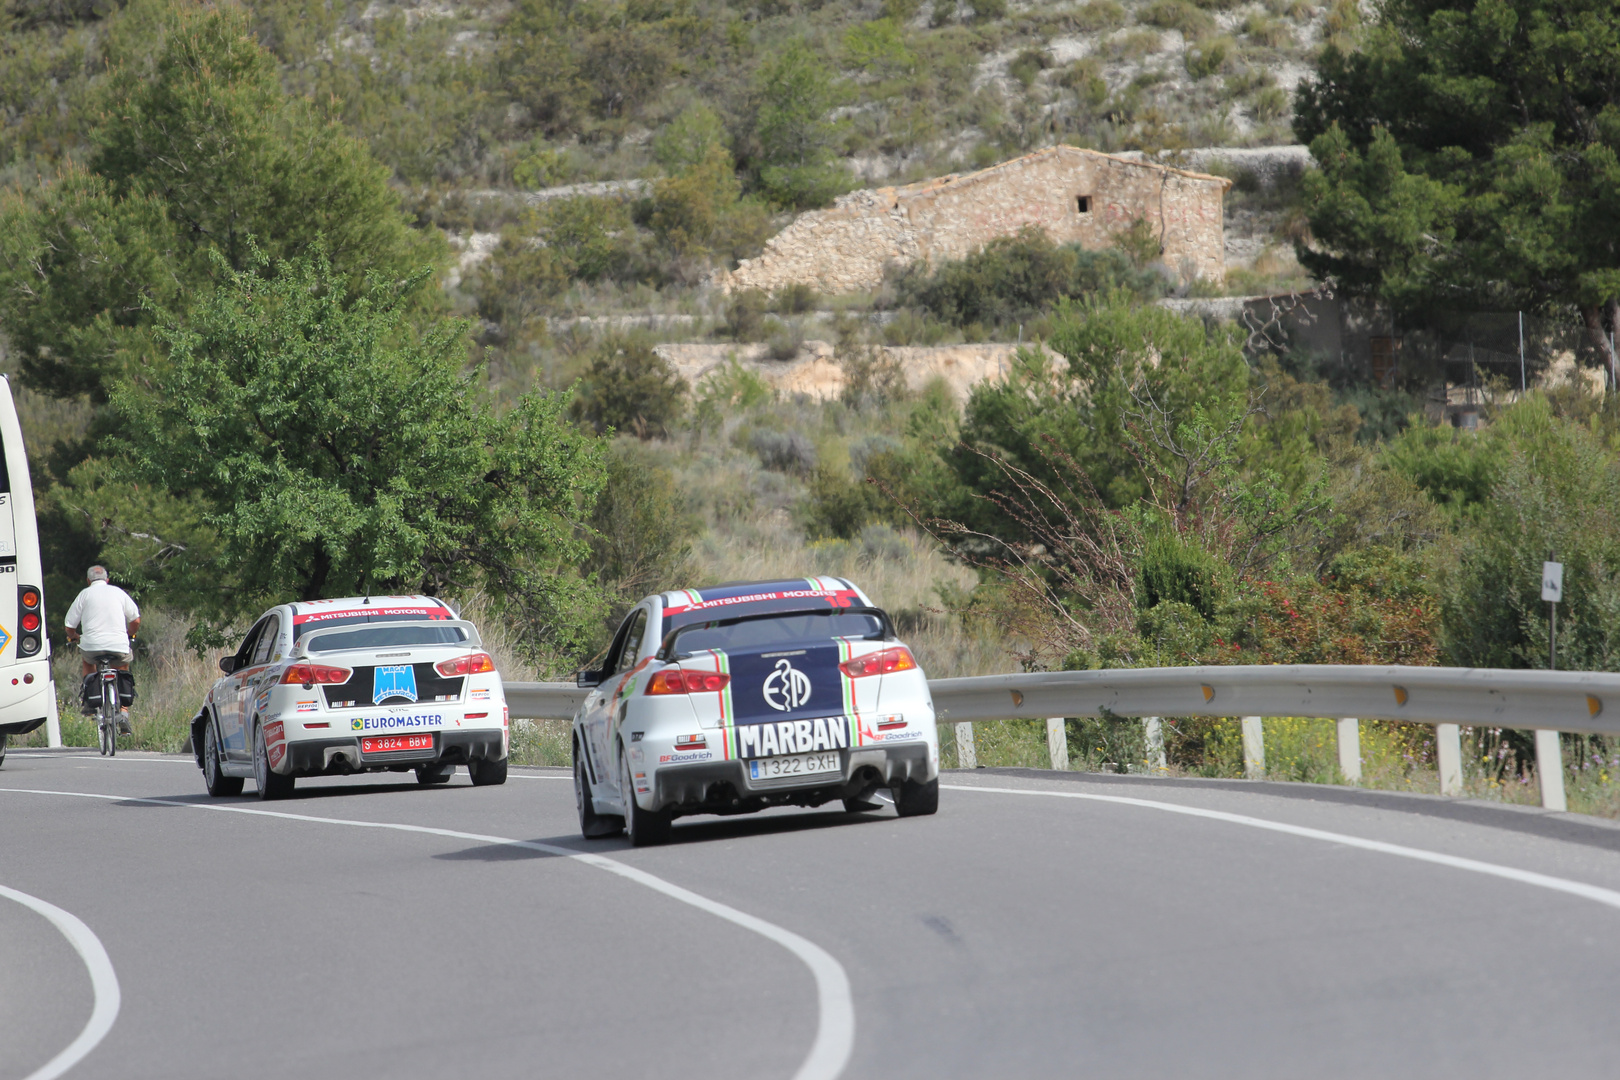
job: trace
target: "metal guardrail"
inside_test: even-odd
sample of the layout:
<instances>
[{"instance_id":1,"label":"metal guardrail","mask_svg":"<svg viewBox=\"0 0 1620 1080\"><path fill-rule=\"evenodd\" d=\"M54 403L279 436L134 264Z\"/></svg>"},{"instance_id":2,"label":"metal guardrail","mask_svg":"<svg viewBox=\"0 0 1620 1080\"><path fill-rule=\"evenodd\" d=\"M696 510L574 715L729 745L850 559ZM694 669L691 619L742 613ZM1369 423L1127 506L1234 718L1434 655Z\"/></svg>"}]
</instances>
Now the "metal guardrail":
<instances>
[{"instance_id":1,"label":"metal guardrail","mask_svg":"<svg viewBox=\"0 0 1620 1080\"><path fill-rule=\"evenodd\" d=\"M1442 793L1462 793L1460 725L1535 730L1543 806L1564 810L1563 776L1556 732L1620 735L1620 673L1344 665L1254 665L1027 673L929 680L938 722L956 724L959 762L969 766L975 758L971 723L985 720L1045 719L1054 768L1068 767L1062 718L1112 716L1143 719L1150 754L1157 752L1162 767L1161 716L1242 717L1247 775L1264 776L1264 717L1312 717L1338 720L1340 770L1353 782L1360 779L1359 719L1386 720L1435 725ZM506 683L506 696L513 718L570 719L588 691L567 683Z\"/></svg>"}]
</instances>

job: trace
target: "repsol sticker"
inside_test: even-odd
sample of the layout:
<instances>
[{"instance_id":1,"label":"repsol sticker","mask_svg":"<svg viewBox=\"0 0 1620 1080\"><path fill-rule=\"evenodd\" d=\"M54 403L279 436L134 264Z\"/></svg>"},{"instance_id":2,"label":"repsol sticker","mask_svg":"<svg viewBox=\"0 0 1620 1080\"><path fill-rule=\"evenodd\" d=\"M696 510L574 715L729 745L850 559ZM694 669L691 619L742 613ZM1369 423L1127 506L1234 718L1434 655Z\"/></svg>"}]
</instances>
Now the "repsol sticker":
<instances>
[{"instance_id":1,"label":"repsol sticker","mask_svg":"<svg viewBox=\"0 0 1620 1080\"><path fill-rule=\"evenodd\" d=\"M736 732L740 758L744 759L847 748L849 744L849 727L846 717L833 717L738 726Z\"/></svg>"},{"instance_id":2,"label":"repsol sticker","mask_svg":"<svg viewBox=\"0 0 1620 1080\"><path fill-rule=\"evenodd\" d=\"M442 727L446 720L444 714L420 714L373 716L356 719L352 722L355 730L364 731L395 731L400 730Z\"/></svg>"}]
</instances>

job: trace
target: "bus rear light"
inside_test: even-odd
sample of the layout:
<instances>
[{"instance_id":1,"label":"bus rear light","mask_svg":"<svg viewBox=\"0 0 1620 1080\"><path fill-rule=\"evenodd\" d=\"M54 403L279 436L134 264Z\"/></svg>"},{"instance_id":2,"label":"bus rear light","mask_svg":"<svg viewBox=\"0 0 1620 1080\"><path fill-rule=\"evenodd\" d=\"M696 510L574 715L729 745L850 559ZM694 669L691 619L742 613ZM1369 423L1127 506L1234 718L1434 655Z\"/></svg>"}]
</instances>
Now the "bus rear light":
<instances>
[{"instance_id":1,"label":"bus rear light","mask_svg":"<svg viewBox=\"0 0 1620 1080\"><path fill-rule=\"evenodd\" d=\"M19 652L23 655L31 655L37 652L40 647L40 643L36 637L24 637L20 639L19 648Z\"/></svg>"},{"instance_id":2,"label":"bus rear light","mask_svg":"<svg viewBox=\"0 0 1620 1080\"><path fill-rule=\"evenodd\" d=\"M19 656L33 656L43 648L43 596L39 587L19 584L17 588L18 600L22 613L19 619L18 652Z\"/></svg>"},{"instance_id":3,"label":"bus rear light","mask_svg":"<svg viewBox=\"0 0 1620 1080\"><path fill-rule=\"evenodd\" d=\"M461 676L491 672L496 669L491 657L487 653L479 652L444 661L435 665L435 670L445 677Z\"/></svg>"},{"instance_id":4,"label":"bus rear light","mask_svg":"<svg viewBox=\"0 0 1620 1080\"><path fill-rule=\"evenodd\" d=\"M34 632L38 630L40 625L40 620L38 615L31 612L22 616L21 623L22 629L26 632Z\"/></svg>"},{"instance_id":5,"label":"bus rear light","mask_svg":"<svg viewBox=\"0 0 1620 1080\"><path fill-rule=\"evenodd\" d=\"M38 591L30 588L26 588L22 591L20 600L22 607L26 610L33 610L38 608L40 599Z\"/></svg>"},{"instance_id":6,"label":"bus rear light","mask_svg":"<svg viewBox=\"0 0 1620 1080\"><path fill-rule=\"evenodd\" d=\"M888 648L863 656L850 659L840 664L840 670L849 678L859 678L875 675L897 673L916 669L917 665L911 653L903 645Z\"/></svg>"}]
</instances>

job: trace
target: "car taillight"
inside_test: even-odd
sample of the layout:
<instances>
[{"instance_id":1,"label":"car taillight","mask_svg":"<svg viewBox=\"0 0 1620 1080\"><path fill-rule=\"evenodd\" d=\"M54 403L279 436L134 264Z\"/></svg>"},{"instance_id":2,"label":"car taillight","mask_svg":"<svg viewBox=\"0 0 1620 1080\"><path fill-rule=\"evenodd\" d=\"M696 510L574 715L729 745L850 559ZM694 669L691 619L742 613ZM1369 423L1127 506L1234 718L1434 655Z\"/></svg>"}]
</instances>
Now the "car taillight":
<instances>
[{"instance_id":1,"label":"car taillight","mask_svg":"<svg viewBox=\"0 0 1620 1080\"><path fill-rule=\"evenodd\" d=\"M352 671L345 668L315 664L299 663L287 667L280 681L282 684L327 685L347 683L352 676Z\"/></svg>"},{"instance_id":2,"label":"car taillight","mask_svg":"<svg viewBox=\"0 0 1620 1080\"><path fill-rule=\"evenodd\" d=\"M645 693L651 695L686 694L722 691L729 685L730 676L724 673L697 671L684 671L676 669L666 669L653 675L647 686Z\"/></svg>"},{"instance_id":3,"label":"car taillight","mask_svg":"<svg viewBox=\"0 0 1620 1080\"><path fill-rule=\"evenodd\" d=\"M898 646L884 649L877 652L845 661L840 664L840 670L849 678L859 678L875 675L896 673L915 669L917 665L912 655L906 647Z\"/></svg>"},{"instance_id":4,"label":"car taillight","mask_svg":"<svg viewBox=\"0 0 1620 1080\"><path fill-rule=\"evenodd\" d=\"M42 645L43 615L41 590L34 586L19 585L18 590L19 605L22 611L19 621L20 631L18 645L18 651L20 656L30 656L40 651Z\"/></svg>"},{"instance_id":5,"label":"car taillight","mask_svg":"<svg viewBox=\"0 0 1620 1080\"><path fill-rule=\"evenodd\" d=\"M494 661L487 653L477 652L435 664L435 670L445 677L462 676L495 671Z\"/></svg>"},{"instance_id":6,"label":"car taillight","mask_svg":"<svg viewBox=\"0 0 1620 1080\"><path fill-rule=\"evenodd\" d=\"M697 750L706 749L706 737L702 734L695 735L677 736L674 748L678 751Z\"/></svg>"}]
</instances>

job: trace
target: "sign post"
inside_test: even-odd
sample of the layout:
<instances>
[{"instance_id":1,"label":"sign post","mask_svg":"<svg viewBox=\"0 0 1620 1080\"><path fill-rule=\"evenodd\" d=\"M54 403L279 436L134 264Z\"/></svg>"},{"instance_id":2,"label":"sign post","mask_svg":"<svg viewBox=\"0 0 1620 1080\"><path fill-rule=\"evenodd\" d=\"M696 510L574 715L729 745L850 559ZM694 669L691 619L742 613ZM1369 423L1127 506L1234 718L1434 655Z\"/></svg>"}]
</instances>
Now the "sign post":
<instances>
[{"instance_id":1,"label":"sign post","mask_svg":"<svg viewBox=\"0 0 1620 1080\"><path fill-rule=\"evenodd\" d=\"M1563 569L1563 563L1548 561L1543 563L1541 596L1543 600L1549 603L1549 670L1556 670L1556 605L1561 602Z\"/></svg>"},{"instance_id":2,"label":"sign post","mask_svg":"<svg viewBox=\"0 0 1620 1080\"><path fill-rule=\"evenodd\" d=\"M1563 779L1563 766L1558 731L1537 729L1535 735L1538 780L1541 790L1543 808L1562 812L1567 809ZM1556 606L1562 600L1563 564L1547 560L1543 565L1541 597L1549 606L1549 670L1556 670Z\"/></svg>"}]
</instances>

